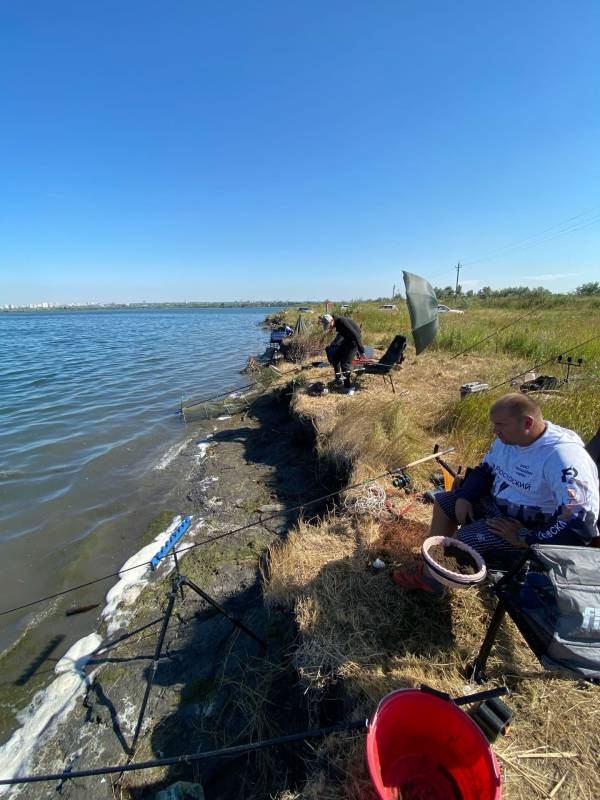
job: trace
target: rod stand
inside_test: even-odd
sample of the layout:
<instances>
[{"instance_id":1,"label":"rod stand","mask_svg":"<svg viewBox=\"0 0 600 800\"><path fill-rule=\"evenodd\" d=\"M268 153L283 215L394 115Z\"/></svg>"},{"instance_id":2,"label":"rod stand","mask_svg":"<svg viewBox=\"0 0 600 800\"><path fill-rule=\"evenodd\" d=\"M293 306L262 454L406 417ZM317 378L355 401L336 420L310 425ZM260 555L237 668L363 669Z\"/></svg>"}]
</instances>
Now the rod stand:
<instances>
[{"instance_id":1,"label":"rod stand","mask_svg":"<svg viewBox=\"0 0 600 800\"><path fill-rule=\"evenodd\" d=\"M179 572L179 566L176 561L176 573L171 578L171 588L167 595L167 604L161 627L158 636L151 666L148 675L144 694L132 742L129 748L128 759L128 764L134 755L141 730L150 694L154 681L161 655L165 637L173 612L178 593L184 599L184 587L188 587L197 594L211 606L230 621L236 627L245 633L257 642L263 650L267 650L267 643L257 635L241 621L230 614L213 598L193 582Z\"/></svg>"}]
</instances>

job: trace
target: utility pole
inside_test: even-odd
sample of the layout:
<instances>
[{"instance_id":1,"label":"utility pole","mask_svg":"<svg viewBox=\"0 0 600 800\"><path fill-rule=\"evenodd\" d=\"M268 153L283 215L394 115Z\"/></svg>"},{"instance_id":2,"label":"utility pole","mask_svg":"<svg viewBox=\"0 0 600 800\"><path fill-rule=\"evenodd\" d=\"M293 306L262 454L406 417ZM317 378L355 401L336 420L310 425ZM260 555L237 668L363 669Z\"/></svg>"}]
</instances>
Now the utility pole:
<instances>
[{"instance_id":1,"label":"utility pole","mask_svg":"<svg viewBox=\"0 0 600 800\"><path fill-rule=\"evenodd\" d=\"M395 284L393 285L392 300L395 298Z\"/></svg>"},{"instance_id":2,"label":"utility pole","mask_svg":"<svg viewBox=\"0 0 600 800\"><path fill-rule=\"evenodd\" d=\"M456 269L457 275L456 280L455 297L458 297L459 279L459 277L461 266L460 260L457 264Z\"/></svg>"}]
</instances>

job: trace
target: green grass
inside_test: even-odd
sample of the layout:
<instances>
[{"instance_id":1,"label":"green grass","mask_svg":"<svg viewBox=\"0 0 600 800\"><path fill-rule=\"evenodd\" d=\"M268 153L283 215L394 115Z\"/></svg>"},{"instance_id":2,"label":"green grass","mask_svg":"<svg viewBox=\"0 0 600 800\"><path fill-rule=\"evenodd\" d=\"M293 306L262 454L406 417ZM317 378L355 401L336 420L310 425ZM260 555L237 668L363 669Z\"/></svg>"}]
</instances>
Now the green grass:
<instances>
[{"instance_id":1,"label":"green grass","mask_svg":"<svg viewBox=\"0 0 600 800\"><path fill-rule=\"evenodd\" d=\"M474 394L456 402L445 409L435 427L435 433L446 435L457 448L466 463L477 463L491 444L493 436L489 415L490 405L507 390L506 386L492 393L486 392ZM600 384L582 385L572 384L556 395L533 395L541 407L544 417L559 425L575 430L587 444L600 425L600 405L598 401L600 390Z\"/></svg>"},{"instance_id":2,"label":"green grass","mask_svg":"<svg viewBox=\"0 0 600 800\"><path fill-rule=\"evenodd\" d=\"M570 355L584 358L585 369L600 377L600 298L553 295L542 302L517 298L497 298L487 301L476 299L458 303L466 309L464 315L440 314L440 330L430 349L452 354L471 348L471 352L490 355L503 354L535 363L550 359L574 347ZM346 312L361 325L365 344L386 347L396 334L402 333L410 338L410 323L406 302L396 299L398 309L394 311L379 310L380 301L355 301ZM288 324L294 324L298 313L294 310L286 312ZM316 312L307 322L312 329L317 329L318 318ZM595 336L599 338L581 347L576 345ZM531 309L533 314L520 321L516 321ZM334 306L334 313L339 313L339 307ZM513 324L505 330L499 330Z\"/></svg>"}]
</instances>

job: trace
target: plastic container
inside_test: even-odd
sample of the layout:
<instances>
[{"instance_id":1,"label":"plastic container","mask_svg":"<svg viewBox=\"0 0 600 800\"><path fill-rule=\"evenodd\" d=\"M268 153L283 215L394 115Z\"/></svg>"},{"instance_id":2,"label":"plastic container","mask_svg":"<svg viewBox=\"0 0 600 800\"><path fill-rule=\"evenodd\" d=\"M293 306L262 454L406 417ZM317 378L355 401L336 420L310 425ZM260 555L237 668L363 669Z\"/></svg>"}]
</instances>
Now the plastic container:
<instances>
[{"instance_id":1,"label":"plastic container","mask_svg":"<svg viewBox=\"0 0 600 800\"><path fill-rule=\"evenodd\" d=\"M474 721L450 700L419 689L402 689L388 695L382 699L370 724L366 745L368 766L373 786L382 800L501 800L501 777L498 764L486 738Z\"/></svg>"},{"instance_id":2,"label":"plastic container","mask_svg":"<svg viewBox=\"0 0 600 800\"><path fill-rule=\"evenodd\" d=\"M450 588L467 588L481 583L486 577L486 565L480 554L469 546L454 538L439 536L428 537L423 543L421 550L424 563L424 570L427 575L438 582ZM477 570L474 574L466 575L449 570L437 563L430 554L430 550L440 544L447 546L454 546L468 553L475 562Z\"/></svg>"}]
</instances>

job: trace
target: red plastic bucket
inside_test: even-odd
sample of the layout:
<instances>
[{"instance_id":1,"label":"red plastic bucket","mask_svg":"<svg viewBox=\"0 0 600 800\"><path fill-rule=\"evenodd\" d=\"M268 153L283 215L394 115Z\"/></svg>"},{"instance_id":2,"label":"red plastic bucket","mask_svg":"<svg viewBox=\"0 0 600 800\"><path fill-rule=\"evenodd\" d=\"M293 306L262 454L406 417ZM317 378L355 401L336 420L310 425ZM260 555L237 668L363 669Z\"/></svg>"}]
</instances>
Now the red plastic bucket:
<instances>
[{"instance_id":1,"label":"red plastic bucket","mask_svg":"<svg viewBox=\"0 0 600 800\"><path fill-rule=\"evenodd\" d=\"M419 689L401 689L383 698L370 724L367 740L367 758L371 779L379 797L384 800L501 800L501 778L498 764L486 738L471 718L451 701Z\"/></svg>"}]
</instances>

